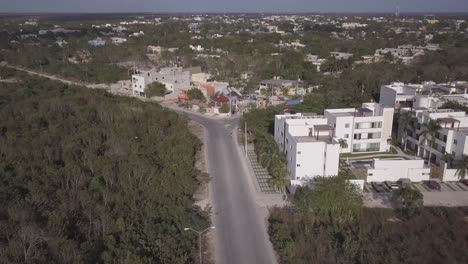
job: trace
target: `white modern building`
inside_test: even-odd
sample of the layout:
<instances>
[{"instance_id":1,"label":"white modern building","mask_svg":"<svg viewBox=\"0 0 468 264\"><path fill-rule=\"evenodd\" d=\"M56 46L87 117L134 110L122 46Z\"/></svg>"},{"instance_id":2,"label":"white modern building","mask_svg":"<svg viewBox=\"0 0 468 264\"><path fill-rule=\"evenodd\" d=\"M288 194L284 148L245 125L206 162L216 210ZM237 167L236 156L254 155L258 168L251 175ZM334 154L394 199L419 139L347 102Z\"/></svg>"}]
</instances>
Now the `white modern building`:
<instances>
[{"instance_id":1,"label":"white modern building","mask_svg":"<svg viewBox=\"0 0 468 264\"><path fill-rule=\"evenodd\" d=\"M395 182L401 179L408 179L414 182L419 182L429 180L430 176L430 167L426 165L423 159L418 159L406 160L402 158L382 159L376 159L363 161L356 161L351 163L355 171L358 170L362 170L367 182L379 182L390 181Z\"/></svg>"},{"instance_id":2,"label":"white modern building","mask_svg":"<svg viewBox=\"0 0 468 264\"><path fill-rule=\"evenodd\" d=\"M329 109L325 110L324 115L327 119L329 124L335 128L335 136L339 139L343 139L347 141L348 147L341 149L343 153L378 152L384 152L389 151L390 147L389 141L391 137L393 122L394 108L375 103L363 103L361 108L333 109Z\"/></svg>"},{"instance_id":3,"label":"white modern building","mask_svg":"<svg viewBox=\"0 0 468 264\"><path fill-rule=\"evenodd\" d=\"M419 107L432 108L436 109L440 107L445 103L449 101L454 101L463 105L468 105L468 82L457 82L437 84L433 82L424 82L420 84L407 84L399 82L395 82L388 85L382 85L380 89L380 103L389 106L397 108L404 107Z\"/></svg>"},{"instance_id":4,"label":"white modern building","mask_svg":"<svg viewBox=\"0 0 468 264\"><path fill-rule=\"evenodd\" d=\"M400 113L410 112L418 122L411 125L407 128L407 148L415 153L419 156L427 160L429 159L429 154L431 153L430 159L432 163L439 164L443 156L448 153L452 156L454 160L461 160L464 155L468 155L468 115L463 111L449 109L407 108L400 109ZM442 128L435 135L435 142L434 147L430 147L432 139L429 135L425 140L421 135L424 129L422 124L429 122L431 120L436 120Z\"/></svg>"},{"instance_id":5,"label":"white modern building","mask_svg":"<svg viewBox=\"0 0 468 264\"><path fill-rule=\"evenodd\" d=\"M359 108L326 109L323 116L319 116L312 114L277 115L275 118L275 130L274 134L276 143L284 150L286 133L289 132L293 135L298 131L308 131L310 125L323 124L329 124L334 130L334 138L346 140L348 147L341 150L344 153L379 152L385 152L389 150L390 146L388 142L391 137L393 122L394 108L375 103L365 103Z\"/></svg>"},{"instance_id":6,"label":"white modern building","mask_svg":"<svg viewBox=\"0 0 468 264\"><path fill-rule=\"evenodd\" d=\"M180 67L171 67L167 68L163 68L158 71L153 69L148 71L140 71L140 73L132 75L132 89L134 95L143 96L146 86L152 83L157 82L164 84L169 93L171 93L175 96L180 95L180 89L189 89L191 86L190 82L191 80L191 76L189 71L187 71Z\"/></svg>"},{"instance_id":7,"label":"white modern building","mask_svg":"<svg viewBox=\"0 0 468 264\"><path fill-rule=\"evenodd\" d=\"M339 161L339 154L340 148L337 140L334 136L334 128L327 124L327 120L323 116L295 114L296 115L277 115L275 118L275 140L281 149L286 155L288 163L288 169L292 186L307 184L308 181L318 176L329 177L338 175Z\"/></svg>"},{"instance_id":8,"label":"white modern building","mask_svg":"<svg viewBox=\"0 0 468 264\"><path fill-rule=\"evenodd\" d=\"M389 150L388 140L391 135L394 109L375 103L364 103L361 108L337 109L327 109L324 116L312 114L303 114L275 115L274 138L280 149L287 157L289 174L292 186L305 184L310 180L318 176L328 177L338 175L340 153L380 152ZM347 141L348 147L342 149L339 143L340 138Z\"/></svg>"}]
</instances>

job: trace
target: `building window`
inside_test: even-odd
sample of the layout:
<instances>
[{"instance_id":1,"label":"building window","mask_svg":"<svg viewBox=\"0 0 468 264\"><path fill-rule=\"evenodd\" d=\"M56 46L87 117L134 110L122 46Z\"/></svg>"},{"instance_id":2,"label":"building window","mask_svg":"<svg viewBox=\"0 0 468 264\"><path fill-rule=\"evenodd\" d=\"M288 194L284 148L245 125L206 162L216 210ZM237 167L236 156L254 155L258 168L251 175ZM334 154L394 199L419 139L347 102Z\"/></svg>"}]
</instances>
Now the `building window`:
<instances>
[{"instance_id":1,"label":"building window","mask_svg":"<svg viewBox=\"0 0 468 264\"><path fill-rule=\"evenodd\" d=\"M453 144L456 145L457 145L458 141L456 140L454 140Z\"/></svg>"},{"instance_id":2,"label":"building window","mask_svg":"<svg viewBox=\"0 0 468 264\"><path fill-rule=\"evenodd\" d=\"M348 124L347 122L345 125L345 128L349 128L350 126L349 122Z\"/></svg>"},{"instance_id":3,"label":"building window","mask_svg":"<svg viewBox=\"0 0 468 264\"><path fill-rule=\"evenodd\" d=\"M344 134L344 138L349 138L349 134Z\"/></svg>"},{"instance_id":4,"label":"building window","mask_svg":"<svg viewBox=\"0 0 468 264\"><path fill-rule=\"evenodd\" d=\"M300 164L295 165L298 167L300 167Z\"/></svg>"},{"instance_id":5,"label":"building window","mask_svg":"<svg viewBox=\"0 0 468 264\"><path fill-rule=\"evenodd\" d=\"M297 154L301 154L301 151L298 151Z\"/></svg>"},{"instance_id":6,"label":"building window","mask_svg":"<svg viewBox=\"0 0 468 264\"><path fill-rule=\"evenodd\" d=\"M359 140L361 139L361 134L354 134L354 139Z\"/></svg>"},{"instance_id":7,"label":"building window","mask_svg":"<svg viewBox=\"0 0 468 264\"><path fill-rule=\"evenodd\" d=\"M368 176L373 176L373 173L369 173Z\"/></svg>"},{"instance_id":8,"label":"building window","mask_svg":"<svg viewBox=\"0 0 468 264\"><path fill-rule=\"evenodd\" d=\"M382 122L373 122L372 124L372 128L382 128Z\"/></svg>"},{"instance_id":9,"label":"building window","mask_svg":"<svg viewBox=\"0 0 468 264\"><path fill-rule=\"evenodd\" d=\"M452 154L452 158L454 158L455 160L456 156L456 153L454 151L450 154Z\"/></svg>"}]
</instances>

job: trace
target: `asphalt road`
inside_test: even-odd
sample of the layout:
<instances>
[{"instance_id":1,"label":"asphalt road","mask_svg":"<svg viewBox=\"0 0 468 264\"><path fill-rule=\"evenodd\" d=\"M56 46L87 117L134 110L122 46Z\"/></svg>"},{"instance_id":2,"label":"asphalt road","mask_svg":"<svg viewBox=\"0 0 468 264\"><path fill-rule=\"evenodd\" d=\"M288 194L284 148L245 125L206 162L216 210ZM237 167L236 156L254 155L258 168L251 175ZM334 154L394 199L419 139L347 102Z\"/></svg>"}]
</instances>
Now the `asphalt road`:
<instances>
[{"instance_id":1,"label":"asphalt road","mask_svg":"<svg viewBox=\"0 0 468 264\"><path fill-rule=\"evenodd\" d=\"M255 190L250 179L240 155L242 155L237 146L235 135L238 119L220 120L215 120L192 114L186 113L189 118L205 127L205 144L208 160L208 166L211 178L210 188L213 211L212 222L217 227L214 231L215 247L215 257L216 263L223 264L272 264L277 263L273 249L268 237L266 224L260 213L255 201Z\"/></svg>"}]
</instances>

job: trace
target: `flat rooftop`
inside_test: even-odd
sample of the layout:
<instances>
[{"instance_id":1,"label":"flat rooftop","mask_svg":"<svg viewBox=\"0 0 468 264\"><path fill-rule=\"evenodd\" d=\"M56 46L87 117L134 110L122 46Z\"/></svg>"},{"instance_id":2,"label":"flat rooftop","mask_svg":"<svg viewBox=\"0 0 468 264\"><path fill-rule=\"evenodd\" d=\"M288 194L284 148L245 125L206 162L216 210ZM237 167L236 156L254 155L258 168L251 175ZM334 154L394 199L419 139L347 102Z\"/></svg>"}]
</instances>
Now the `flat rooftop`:
<instances>
[{"instance_id":1,"label":"flat rooftop","mask_svg":"<svg viewBox=\"0 0 468 264\"><path fill-rule=\"evenodd\" d=\"M460 129L459 127L457 131L464 133L466 133L468 136L468 127L460 127Z\"/></svg>"},{"instance_id":2,"label":"flat rooftop","mask_svg":"<svg viewBox=\"0 0 468 264\"><path fill-rule=\"evenodd\" d=\"M442 97L446 100L450 101L454 101L461 104L466 105L468 104L468 99L461 95L450 95Z\"/></svg>"},{"instance_id":3,"label":"flat rooftop","mask_svg":"<svg viewBox=\"0 0 468 264\"><path fill-rule=\"evenodd\" d=\"M334 116L342 117L343 116L352 116L355 114L352 112L344 112L332 113L334 112L330 113Z\"/></svg>"},{"instance_id":4,"label":"flat rooftop","mask_svg":"<svg viewBox=\"0 0 468 264\"><path fill-rule=\"evenodd\" d=\"M324 142L330 144L335 143L333 139L329 136L319 136L318 138L315 136L296 136L298 137L294 137L296 141L296 142L300 143L311 142Z\"/></svg>"}]
</instances>

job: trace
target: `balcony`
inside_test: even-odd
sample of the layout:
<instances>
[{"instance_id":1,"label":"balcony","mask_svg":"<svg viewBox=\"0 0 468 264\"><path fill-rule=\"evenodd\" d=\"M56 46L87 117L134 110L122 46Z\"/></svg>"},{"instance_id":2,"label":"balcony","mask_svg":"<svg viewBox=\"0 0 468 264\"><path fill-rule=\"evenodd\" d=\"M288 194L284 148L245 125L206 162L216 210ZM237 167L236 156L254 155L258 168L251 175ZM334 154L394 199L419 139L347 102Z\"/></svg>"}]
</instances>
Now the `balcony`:
<instances>
[{"instance_id":1,"label":"balcony","mask_svg":"<svg viewBox=\"0 0 468 264\"><path fill-rule=\"evenodd\" d=\"M368 148L366 149L353 149L353 153L360 152L379 152L380 150L380 148Z\"/></svg>"}]
</instances>

